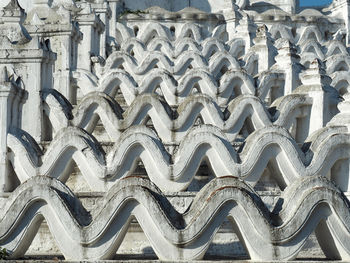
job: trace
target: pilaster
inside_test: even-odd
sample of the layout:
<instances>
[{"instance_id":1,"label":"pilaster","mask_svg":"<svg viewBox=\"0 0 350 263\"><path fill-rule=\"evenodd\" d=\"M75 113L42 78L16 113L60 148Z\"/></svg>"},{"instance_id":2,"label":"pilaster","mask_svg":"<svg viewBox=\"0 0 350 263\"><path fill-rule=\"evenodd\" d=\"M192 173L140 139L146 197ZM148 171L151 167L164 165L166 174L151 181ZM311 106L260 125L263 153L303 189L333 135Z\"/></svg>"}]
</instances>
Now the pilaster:
<instances>
[{"instance_id":1,"label":"pilaster","mask_svg":"<svg viewBox=\"0 0 350 263\"><path fill-rule=\"evenodd\" d=\"M100 50L99 55L105 59L106 59L107 55L106 44L108 40L110 32L109 33L110 21L112 14L111 10L106 0L105 0L101 3L94 3L92 4L92 8L96 14L97 15L98 15L101 21L105 26L105 30L101 33L99 48L100 46Z\"/></svg>"},{"instance_id":2,"label":"pilaster","mask_svg":"<svg viewBox=\"0 0 350 263\"><path fill-rule=\"evenodd\" d=\"M258 54L259 58L258 65L258 71L261 72L268 70L274 63L274 56L273 51L271 47L273 47L272 43L271 38L269 35L267 27L264 25L258 27L256 33L256 37L253 39L254 45L251 50L252 51Z\"/></svg>"},{"instance_id":3,"label":"pilaster","mask_svg":"<svg viewBox=\"0 0 350 263\"><path fill-rule=\"evenodd\" d=\"M100 55L100 39L102 32L106 29L103 23L93 10L91 7L91 4L86 4L83 10L77 14L77 21L79 24L79 28L83 35L83 39L79 42L78 47L78 68L83 70L92 71L92 66L91 57Z\"/></svg>"},{"instance_id":4,"label":"pilaster","mask_svg":"<svg viewBox=\"0 0 350 263\"><path fill-rule=\"evenodd\" d=\"M30 134L39 142L45 139L44 132L42 127L43 115L41 92L44 89L49 89L53 87L52 78L53 64L56 58L56 54L49 50L45 43L36 38L34 38L28 43L24 45L13 45L8 42L0 46L0 65L13 66L18 75L22 77L22 80L28 93L28 98L26 102L23 106L22 122L22 129Z\"/></svg>"},{"instance_id":5,"label":"pilaster","mask_svg":"<svg viewBox=\"0 0 350 263\"><path fill-rule=\"evenodd\" d=\"M117 19L120 13L122 12L123 8L122 1L120 0L107 0L109 6L111 11L111 18L109 28L109 35L114 39L116 39L116 25Z\"/></svg>"},{"instance_id":6,"label":"pilaster","mask_svg":"<svg viewBox=\"0 0 350 263\"><path fill-rule=\"evenodd\" d=\"M8 158L7 141L7 136L9 131L12 127L16 127L18 123L16 118L18 116L14 114L18 109L18 105L21 100L21 97L23 97L23 92L16 82L9 80L8 73L6 67L3 66L0 70L0 194L12 190L13 179L10 174Z\"/></svg>"},{"instance_id":7,"label":"pilaster","mask_svg":"<svg viewBox=\"0 0 350 263\"><path fill-rule=\"evenodd\" d=\"M72 93L71 84L71 79L72 71L76 69L77 61L76 56L78 42L82 39L82 35L73 17L75 13L78 10L73 1L71 6L63 5L56 6L56 10L50 7L47 0L36 0L35 4L36 8L33 8L28 14L25 23L27 29L31 36L48 39L50 40L50 47L57 55L57 60L55 61L54 82L54 88L64 95L70 102L74 96Z\"/></svg>"}]
</instances>

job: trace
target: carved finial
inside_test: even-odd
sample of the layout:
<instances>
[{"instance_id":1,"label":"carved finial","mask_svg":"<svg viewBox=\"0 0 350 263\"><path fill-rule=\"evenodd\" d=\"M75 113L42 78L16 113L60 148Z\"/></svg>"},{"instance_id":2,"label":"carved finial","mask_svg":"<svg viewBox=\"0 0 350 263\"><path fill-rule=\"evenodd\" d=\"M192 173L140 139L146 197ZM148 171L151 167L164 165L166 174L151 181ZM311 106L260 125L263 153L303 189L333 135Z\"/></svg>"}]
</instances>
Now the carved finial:
<instances>
[{"instance_id":1,"label":"carved finial","mask_svg":"<svg viewBox=\"0 0 350 263\"><path fill-rule=\"evenodd\" d=\"M256 33L257 37L266 37L267 35L268 30L266 26L267 25L261 25L263 26L259 26L257 29Z\"/></svg>"},{"instance_id":2,"label":"carved finial","mask_svg":"<svg viewBox=\"0 0 350 263\"><path fill-rule=\"evenodd\" d=\"M298 55L297 54L297 49L293 43L291 43L289 39L284 38L280 38L275 41L275 46L278 50L278 53L281 54L290 54L294 56Z\"/></svg>"},{"instance_id":3,"label":"carved finial","mask_svg":"<svg viewBox=\"0 0 350 263\"><path fill-rule=\"evenodd\" d=\"M267 45L269 47L270 45L265 42L267 41L271 41L271 35L268 31L268 27L267 29L266 25L261 25L263 26L259 26L256 30L256 36L253 41L257 45Z\"/></svg>"},{"instance_id":4,"label":"carved finial","mask_svg":"<svg viewBox=\"0 0 350 263\"><path fill-rule=\"evenodd\" d=\"M342 95L342 97L343 101L339 102L339 103L337 106L339 113L335 115L327 125L328 126L336 126L340 125L349 127L348 128L348 131L350 131L350 93L348 92Z\"/></svg>"},{"instance_id":5,"label":"carved finial","mask_svg":"<svg viewBox=\"0 0 350 263\"><path fill-rule=\"evenodd\" d=\"M0 83L3 84L9 82L8 73L6 66L2 66L0 69Z\"/></svg>"},{"instance_id":6,"label":"carved finial","mask_svg":"<svg viewBox=\"0 0 350 263\"><path fill-rule=\"evenodd\" d=\"M76 9L78 8L74 0L61 0L62 5L67 9L71 9L72 8Z\"/></svg>"},{"instance_id":7,"label":"carved finial","mask_svg":"<svg viewBox=\"0 0 350 263\"><path fill-rule=\"evenodd\" d=\"M24 12L24 9L19 5L18 0L10 0L9 4L4 7L3 9L6 10L20 10Z\"/></svg>"},{"instance_id":8,"label":"carved finial","mask_svg":"<svg viewBox=\"0 0 350 263\"><path fill-rule=\"evenodd\" d=\"M3 17L12 17L10 18L18 17L20 21L20 18L24 17L25 13L24 10L19 4L17 0L10 0L10 2L2 9L3 11Z\"/></svg>"},{"instance_id":9,"label":"carved finial","mask_svg":"<svg viewBox=\"0 0 350 263\"><path fill-rule=\"evenodd\" d=\"M41 20L37 13L34 13L33 18L32 16L31 24L34 25L38 26L39 25L43 25L46 23L42 20Z\"/></svg>"},{"instance_id":10,"label":"carved finial","mask_svg":"<svg viewBox=\"0 0 350 263\"><path fill-rule=\"evenodd\" d=\"M310 66L308 70L311 72L316 72L321 74L325 74L324 64L319 58L315 58L310 64Z\"/></svg>"},{"instance_id":11,"label":"carved finial","mask_svg":"<svg viewBox=\"0 0 350 263\"><path fill-rule=\"evenodd\" d=\"M276 40L275 43L276 48L279 49L288 48L292 46L292 44L288 39L284 38L280 38Z\"/></svg>"},{"instance_id":12,"label":"carved finial","mask_svg":"<svg viewBox=\"0 0 350 263\"><path fill-rule=\"evenodd\" d=\"M1 35L7 38L12 44L25 43L29 41L30 37L26 30L22 24L25 17L25 13L23 8L19 4L17 0L11 0L8 5L5 6L2 10L2 19L3 23L0 27Z\"/></svg>"},{"instance_id":13,"label":"carved finial","mask_svg":"<svg viewBox=\"0 0 350 263\"><path fill-rule=\"evenodd\" d=\"M284 38L280 38L276 40L274 44L278 51L278 55L275 58L276 62L280 65L288 64L290 63L294 63L298 64L300 59L300 58L297 53L297 50L294 44L289 41L288 39Z\"/></svg>"},{"instance_id":14,"label":"carved finial","mask_svg":"<svg viewBox=\"0 0 350 263\"><path fill-rule=\"evenodd\" d=\"M342 97L344 100L338 104L338 108L341 113L348 113L350 116L350 93L348 92L349 93L345 93Z\"/></svg>"},{"instance_id":15,"label":"carved finial","mask_svg":"<svg viewBox=\"0 0 350 263\"><path fill-rule=\"evenodd\" d=\"M88 2L80 12L80 14L84 15L85 14L89 14L93 13L93 11L91 7L91 4L89 3Z\"/></svg>"},{"instance_id":16,"label":"carved finial","mask_svg":"<svg viewBox=\"0 0 350 263\"><path fill-rule=\"evenodd\" d=\"M81 9L77 7L76 2L73 0L56 0L54 3L55 6L59 6L60 8L64 7L63 8L70 11L77 12L81 10Z\"/></svg>"},{"instance_id":17,"label":"carved finial","mask_svg":"<svg viewBox=\"0 0 350 263\"><path fill-rule=\"evenodd\" d=\"M309 68L303 73L302 74L302 83L305 85L314 85L316 88L317 84L320 87L329 87L331 82L332 81L330 77L326 75L324 63L319 59L315 58L310 64Z\"/></svg>"}]
</instances>

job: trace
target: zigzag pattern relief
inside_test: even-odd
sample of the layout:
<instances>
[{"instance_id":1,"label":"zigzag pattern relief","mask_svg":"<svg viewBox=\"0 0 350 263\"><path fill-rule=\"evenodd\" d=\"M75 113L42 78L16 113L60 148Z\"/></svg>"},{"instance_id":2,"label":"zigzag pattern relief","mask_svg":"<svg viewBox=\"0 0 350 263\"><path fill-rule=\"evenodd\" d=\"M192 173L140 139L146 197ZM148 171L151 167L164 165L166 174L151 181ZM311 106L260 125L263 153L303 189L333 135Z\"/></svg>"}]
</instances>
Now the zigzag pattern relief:
<instances>
[{"instance_id":1,"label":"zigzag pattern relief","mask_svg":"<svg viewBox=\"0 0 350 263\"><path fill-rule=\"evenodd\" d=\"M186 25L192 29L181 30L189 33L181 33L179 38L173 39L172 35L168 28L157 24L152 23L142 29L143 35L137 39L130 33L124 33L121 49L131 54L137 58L143 58L149 55L150 52L158 50L165 54L169 57L176 58L184 52L189 50L193 51L202 52L202 55L207 59L217 52L226 51L234 57L245 55L245 46L249 45L246 40L235 38L230 40L225 43L217 38L218 33L214 33L214 37L209 37L202 40L198 28L195 24ZM321 32L316 28L311 26L306 28L301 34L300 39L295 45L298 47L301 58L301 63L304 65L311 62L315 58L325 61L332 65L328 71L330 73L334 72L333 65L337 64L332 61L336 55L342 54L342 58L349 55L343 43L337 39L326 42L322 41ZM245 67L249 72L249 58L260 55L252 48L248 55L244 60L246 65ZM226 30L223 26L218 26L216 32L222 32ZM122 32L127 32L131 30L120 24L120 26L125 28ZM294 42L289 35L284 37ZM339 63L344 62L344 59L340 59ZM186 37L186 34L193 36L191 37ZM277 33L273 32L274 36Z\"/></svg>"},{"instance_id":2,"label":"zigzag pattern relief","mask_svg":"<svg viewBox=\"0 0 350 263\"><path fill-rule=\"evenodd\" d=\"M196 23L187 22L179 25L180 29L173 27L176 31L175 36L171 29L161 23L153 22L149 22L147 23L141 24L141 28L138 29L137 39L144 43L148 43L152 42L156 38L163 38L170 41L176 41L180 42L180 40L188 37L191 38L198 43L204 42L208 38L213 37L217 39L222 33L226 31L226 26L223 24L214 27L211 31L209 35L205 35L203 31L200 26ZM126 25L122 23L117 23L117 30L119 34L117 37L119 42L122 43L132 38L136 38L134 30Z\"/></svg>"},{"instance_id":3,"label":"zigzag pattern relief","mask_svg":"<svg viewBox=\"0 0 350 263\"><path fill-rule=\"evenodd\" d=\"M123 51L116 51L109 56L104 67L99 69L101 75L115 69L122 68L134 76L147 74L151 69L156 68L165 69L175 76L178 75L182 75L189 69L194 68L198 68L209 72L215 76L224 68L227 70L238 70L241 68L237 60L227 51L218 51L212 56L208 60L199 53L194 51L184 51L176 58L172 59L159 51L147 51L147 55L145 56L139 61L134 57Z\"/></svg>"},{"instance_id":4,"label":"zigzag pattern relief","mask_svg":"<svg viewBox=\"0 0 350 263\"><path fill-rule=\"evenodd\" d=\"M173 75L166 70L160 69L153 69L148 73L144 75L140 81L136 81L131 75L124 70L120 69L115 69L110 71L101 78L98 83L93 84L81 85L82 93L86 95L91 92L97 91L106 93L113 96L120 89L124 99L129 106L139 94L159 92L162 95L170 106L176 106L181 103L192 93L197 92L209 95L220 105L224 105L228 103L232 97L242 94L255 94L254 80L247 74L241 71L227 71L221 78L218 83L214 76L207 71L202 69L192 69L185 73L180 79L176 80Z\"/></svg>"},{"instance_id":5,"label":"zigzag pattern relief","mask_svg":"<svg viewBox=\"0 0 350 263\"><path fill-rule=\"evenodd\" d=\"M13 153L10 158L16 173L21 181L36 175L48 175L66 181L68 175L65 171L69 163L74 160L91 187L103 191L113 185L115 180L131 175L135 169L139 160L143 162L149 178L164 191L171 189L175 191L185 190L191 182L200 164L205 161L209 164L214 173L218 177L232 174L240 177L252 185L256 184L270 160L274 160L279 168L280 176L276 178L282 189L298 177L310 176L318 174L326 176L336 161L349 157L350 134L339 132L335 129L324 129L303 152L286 130L277 126L266 127L258 130L250 135L246 140L243 149L238 153L220 130L212 126L199 126L191 129L181 142L176 152L172 155L168 153L163 144L156 134L143 126L135 126L125 131L106 155L95 139L80 129L71 127L62 130L51 143L43 156L36 150L37 146L24 140L13 133L8 135L8 146Z\"/></svg>"},{"instance_id":6,"label":"zigzag pattern relief","mask_svg":"<svg viewBox=\"0 0 350 263\"><path fill-rule=\"evenodd\" d=\"M186 37L179 40L173 42L166 38L162 37L156 37L151 40L147 45L139 39L135 38L130 38L125 40L121 45L121 49L131 55L135 56L135 58L140 59L145 56L151 51L160 51L168 57L172 58L176 58L180 56L183 52L191 50L195 53L199 53L207 60L217 52L223 52L227 51L230 55L236 58L239 54L243 54L245 45L244 40L238 38L230 41L226 43L214 37L207 38L200 43L199 43L192 38Z\"/></svg>"},{"instance_id":7,"label":"zigzag pattern relief","mask_svg":"<svg viewBox=\"0 0 350 263\"><path fill-rule=\"evenodd\" d=\"M350 52L349 0L336 0L325 8L310 9L298 6L298 1L226 0L166 1L132 0L26 1L0 0L0 214L0 260L8 251L11 260L41 254L48 260L53 255L76 261L93 261L118 257L123 261L126 254L142 259L155 254L162 261L188 261L204 259L249 258L254 261L281 261L315 257L319 259L350 260L350 178Z\"/></svg>"},{"instance_id":8,"label":"zigzag pattern relief","mask_svg":"<svg viewBox=\"0 0 350 263\"><path fill-rule=\"evenodd\" d=\"M124 237L132 216L136 217L156 253L161 260L190 260L202 258L216 232L226 217L232 222L233 228L240 236L252 260L278 260L295 258L312 231L316 230L318 240L327 255L335 259L349 259L350 249L347 241L350 235L349 222L349 206L341 192L330 182L319 177L307 177L295 181L286 191L282 208L277 204L273 213L269 212L260 198L252 189L243 182L232 177L227 177L214 180L196 195L188 211L183 214L178 213L156 187L147 180L136 177L127 178L118 182L103 198L103 206L95 208L97 212L95 218L91 217L71 191L57 180L44 177L35 177L22 185L10 196L5 208L0 213L0 244L8 249L14 258L23 255L27 248L27 240L32 240L42 220L46 220L53 235L66 259L85 259L94 260L111 258L119 247Z\"/></svg>"},{"instance_id":9,"label":"zigzag pattern relief","mask_svg":"<svg viewBox=\"0 0 350 263\"><path fill-rule=\"evenodd\" d=\"M240 95L229 103L226 109L223 112L214 101L209 96L201 94L192 95L186 98L179 106L175 112L158 96L148 94L144 94L137 96L131 105L124 112L120 105L112 98L104 93L93 92L86 95L72 112L71 110L72 106L56 94L50 93L45 96L45 100L49 108L47 111L54 127L56 131L68 126L70 118L72 125L82 128L91 133L96 126L98 119L100 119L106 130L110 138L114 141L118 140L122 132L133 125L145 124L149 117L158 135L164 143L180 143L188 131L194 124L199 117L204 124L208 124L216 126L224 132L230 141L234 141L243 126L245 120L249 117L255 130L264 127L272 125L282 126L288 129L293 121L298 115L298 110L305 105L312 105L312 98L302 94L295 94L283 97L271 106L274 108L275 113L272 115L267 111L263 103L257 97L250 95ZM58 121L64 119L68 120L66 122Z\"/></svg>"},{"instance_id":10,"label":"zigzag pattern relief","mask_svg":"<svg viewBox=\"0 0 350 263\"><path fill-rule=\"evenodd\" d=\"M327 43L323 46L320 45L320 43L313 39L309 39L311 40L307 41L300 46L300 50L301 58L309 53L310 53L314 54L318 59L324 60L340 53L343 54L348 55L348 50L347 52L346 48L342 42L337 40L333 40Z\"/></svg>"}]
</instances>

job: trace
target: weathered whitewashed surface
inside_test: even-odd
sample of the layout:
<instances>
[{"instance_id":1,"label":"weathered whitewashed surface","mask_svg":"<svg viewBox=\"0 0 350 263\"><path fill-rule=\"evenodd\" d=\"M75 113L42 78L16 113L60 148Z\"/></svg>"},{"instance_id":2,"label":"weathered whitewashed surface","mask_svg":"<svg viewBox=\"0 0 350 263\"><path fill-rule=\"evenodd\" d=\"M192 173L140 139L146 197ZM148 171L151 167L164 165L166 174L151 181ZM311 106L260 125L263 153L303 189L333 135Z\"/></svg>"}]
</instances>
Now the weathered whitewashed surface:
<instances>
[{"instance_id":1,"label":"weathered whitewashed surface","mask_svg":"<svg viewBox=\"0 0 350 263\"><path fill-rule=\"evenodd\" d=\"M245 258L260 261L281 261L299 258L323 258L338 260L350 260L350 214L348 197L350 190L350 108L349 3L345 0L334 1L328 8L301 9L296 1L202 0L165 1L161 0L21 0L0 0L0 25L0 246L7 249L13 259L31 255L42 256L62 255L67 260L123 259L123 255L174 261L210 259Z\"/></svg>"}]
</instances>

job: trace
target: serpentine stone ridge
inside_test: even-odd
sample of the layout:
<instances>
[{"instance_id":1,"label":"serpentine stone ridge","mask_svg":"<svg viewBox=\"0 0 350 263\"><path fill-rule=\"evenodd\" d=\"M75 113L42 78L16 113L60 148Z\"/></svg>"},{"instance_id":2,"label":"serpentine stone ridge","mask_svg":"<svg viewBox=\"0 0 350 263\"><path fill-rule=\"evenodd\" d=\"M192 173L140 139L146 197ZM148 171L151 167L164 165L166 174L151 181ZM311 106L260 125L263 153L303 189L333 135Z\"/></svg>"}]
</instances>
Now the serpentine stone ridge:
<instances>
[{"instance_id":1,"label":"serpentine stone ridge","mask_svg":"<svg viewBox=\"0 0 350 263\"><path fill-rule=\"evenodd\" d=\"M335 0L328 6L309 8L300 6L296 0L0 0L0 247L8 252L8 259L48 259L58 257L75 261L90 261L114 259L156 259L168 261L187 261L207 259L248 259L267 262L299 259L350 260L350 1Z\"/></svg>"}]
</instances>

